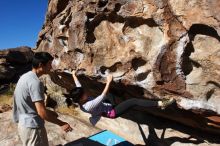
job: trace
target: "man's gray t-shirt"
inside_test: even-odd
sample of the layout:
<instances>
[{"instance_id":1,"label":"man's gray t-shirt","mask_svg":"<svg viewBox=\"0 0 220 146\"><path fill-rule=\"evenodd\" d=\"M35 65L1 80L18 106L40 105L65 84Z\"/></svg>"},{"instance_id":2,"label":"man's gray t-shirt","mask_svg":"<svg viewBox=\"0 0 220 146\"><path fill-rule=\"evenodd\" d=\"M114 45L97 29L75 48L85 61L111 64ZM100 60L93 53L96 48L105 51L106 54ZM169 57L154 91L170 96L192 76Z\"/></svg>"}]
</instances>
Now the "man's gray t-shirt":
<instances>
[{"instance_id":1,"label":"man's gray t-shirt","mask_svg":"<svg viewBox=\"0 0 220 146\"><path fill-rule=\"evenodd\" d=\"M14 97L13 114L13 120L17 123L21 124L23 126L31 128L35 128L44 127L44 121L37 113L36 108L34 104L34 102L39 101L43 101L44 99L44 89L43 85L35 73L31 71L28 72L21 76L16 86L14 93Z\"/></svg>"}]
</instances>

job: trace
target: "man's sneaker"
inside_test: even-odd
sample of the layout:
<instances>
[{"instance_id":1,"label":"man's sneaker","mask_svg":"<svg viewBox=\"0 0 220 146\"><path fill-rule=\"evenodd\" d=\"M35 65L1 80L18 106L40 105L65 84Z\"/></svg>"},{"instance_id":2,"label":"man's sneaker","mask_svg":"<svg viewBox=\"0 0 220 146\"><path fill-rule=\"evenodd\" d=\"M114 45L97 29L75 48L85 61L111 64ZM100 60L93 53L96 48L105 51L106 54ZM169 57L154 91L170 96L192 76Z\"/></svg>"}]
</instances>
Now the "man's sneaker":
<instances>
[{"instance_id":1,"label":"man's sneaker","mask_svg":"<svg viewBox=\"0 0 220 146\"><path fill-rule=\"evenodd\" d=\"M175 99L173 98L169 98L171 99L164 99L160 102L162 102L162 105L160 105L161 109L164 109L168 106L174 103L175 101Z\"/></svg>"}]
</instances>

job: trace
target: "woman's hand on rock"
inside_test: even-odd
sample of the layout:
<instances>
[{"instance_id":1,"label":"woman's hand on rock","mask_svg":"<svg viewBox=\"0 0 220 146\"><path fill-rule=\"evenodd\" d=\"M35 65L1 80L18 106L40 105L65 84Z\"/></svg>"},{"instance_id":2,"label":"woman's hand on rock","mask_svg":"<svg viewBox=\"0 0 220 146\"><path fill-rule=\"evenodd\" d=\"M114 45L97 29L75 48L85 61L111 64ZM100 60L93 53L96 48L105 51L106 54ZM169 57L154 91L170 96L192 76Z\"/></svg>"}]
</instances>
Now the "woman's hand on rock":
<instances>
[{"instance_id":1,"label":"woman's hand on rock","mask_svg":"<svg viewBox=\"0 0 220 146\"><path fill-rule=\"evenodd\" d=\"M72 76L76 76L76 70L73 70L72 72Z\"/></svg>"},{"instance_id":2,"label":"woman's hand on rock","mask_svg":"<svg viewBox=\"0 0 220 146\"><path fill-rule=\"evenodd\" d=\"M113 79L113 77L110 73L107 77L107 83L111 83Z\"/></svg>"}]
</instances>

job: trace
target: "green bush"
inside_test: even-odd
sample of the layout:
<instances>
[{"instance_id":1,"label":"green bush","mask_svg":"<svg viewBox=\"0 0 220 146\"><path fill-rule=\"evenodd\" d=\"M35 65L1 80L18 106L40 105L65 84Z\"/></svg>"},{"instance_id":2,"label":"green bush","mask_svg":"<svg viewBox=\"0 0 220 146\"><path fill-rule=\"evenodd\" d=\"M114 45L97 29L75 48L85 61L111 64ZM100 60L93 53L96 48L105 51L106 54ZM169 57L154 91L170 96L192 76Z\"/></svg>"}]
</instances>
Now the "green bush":
<instances>
[{"instance_id":1,"label":"green bush","mask_svg":"<svg viewBox=\"0 0 220 146\"><path fill-rule=\"evenodd\" d=\"M7 95L9 96L14 94L14 89L15 91L16 84L10 83L9 86L9 90L4 94Z\"/></svg>"}]
</instances>

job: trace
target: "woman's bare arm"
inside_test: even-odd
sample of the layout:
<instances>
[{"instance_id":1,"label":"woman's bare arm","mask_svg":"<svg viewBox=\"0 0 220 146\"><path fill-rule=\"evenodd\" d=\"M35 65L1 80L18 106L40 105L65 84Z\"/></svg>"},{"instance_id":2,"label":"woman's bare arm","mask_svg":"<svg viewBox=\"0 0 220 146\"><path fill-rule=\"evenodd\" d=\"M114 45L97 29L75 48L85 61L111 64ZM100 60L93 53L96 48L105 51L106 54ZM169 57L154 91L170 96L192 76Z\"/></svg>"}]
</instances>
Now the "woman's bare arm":
<instances>
[{"instance_id":1,"label":"woman's bare arm","mask_svg":"<svg viewBox=\"0 0 220 146\"><path fill-rule=\"evenodd\" d=\"M106 86L105 87L102 93L103 97L104 96L108 93L110 85L112 81L113 77L112 75L108 75L107 78Z\"/></svg>"},{"instance_id":2,"label":"woman's bare arm","mask_svg":"<svg viewBox=\"0 0 220 146\"><path fill-rule=\"evenodd\" d=\"M74 80L76 87L82 87L82 86L78 79L76 75L76 71L74 69L72 72L72 76Z\"/></svg>"},{"instance_id":3,"label":"woman's bare arm","mask_svg":"<svg viewBox=\"0 0 220 146\"><path fill-rule=\"evenodd\" d=\"M108 92L112 79L113 78L112 75L109 75L107 78L107 82L105 87L101 95L100 95L94 99L88 102L84 105L84 107L87 111L91 111L97 107L97 105L98 107L100 103L105 99L106 95Z\"/></svg>"}]
</instances>

